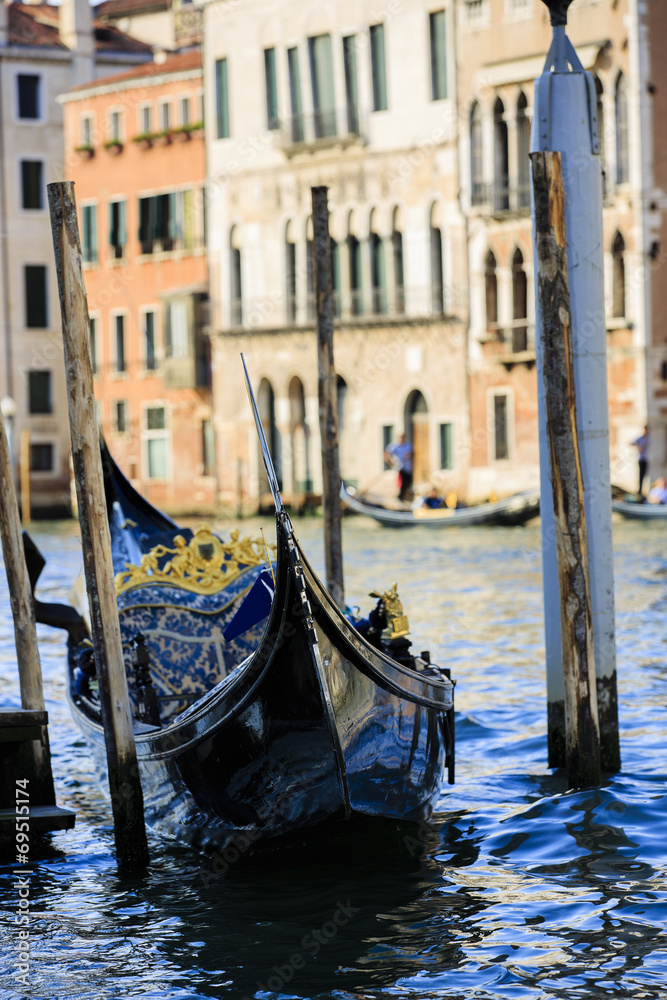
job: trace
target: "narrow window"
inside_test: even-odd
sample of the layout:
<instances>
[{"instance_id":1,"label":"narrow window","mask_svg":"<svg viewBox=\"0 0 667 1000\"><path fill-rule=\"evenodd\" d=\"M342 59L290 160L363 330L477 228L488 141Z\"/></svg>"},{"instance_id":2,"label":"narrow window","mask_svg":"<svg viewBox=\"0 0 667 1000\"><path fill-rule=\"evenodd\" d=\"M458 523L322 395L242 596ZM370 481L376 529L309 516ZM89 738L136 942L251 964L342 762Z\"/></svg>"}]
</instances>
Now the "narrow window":
<instances>
[{"instance_id":1,"label":"narrow window","mask_svg":"<svg viewBox=\"0 0 667 1000\"><path fill-rule=\"evenodd\" d=\"M30 472L52 472L54 469L54 447L52 443L34 443L30 445Z\"/></svg>"},{"instance_id":2,"label":"narrow window","mask_svg":"<svg viewBox=\"0 0 667 1000\"><path fill-rule=\"evenodd\" d=\"M315 317L314 270L313 251L313 240L307 237L306 242L306 315L307 321L313 321Z\"/></svg>"},{"instance_id":3,"label":"narrow window","mask_svg":"<svg viewBox=\"0 0 667 1000\"><path fill-rule=\"evenodd\" d=\"M217 138L230 138L229 96L227 58L215 60L216 105L217 129Z\"/></svg>"},{"instance_id":4,"label":"narrow window","mask_svg":"<svg viewBox=\"0 0 667 1000\"><path fill-rule=\"evenodd\" d=\"M304 128L303 109L299 63L298 49L294 47L287 50L290 93L291 123L291 136L292 142L302 142L304 138Z\"/></svg>"},{"instance_id":5,"label":"narrow window","mask_svg":"<svg viewBox=\"0 0 667 1000\"><path fill-rule=\"evenodd\" d=\"M359 241L356 236L350 234L347 239L348 245L349 271L349 277L351 301L351 311L352 315L359 316L363 315L363 294L361 248Z\"/></svg>"},{"instance_id":6,"label":"narrow window","mask_svg":"<svg viewBox=\"0 0 667 1000\"><path fill-rule=\"evenodd\" d=\"M241 248L235 245L238 238L237 231L233 230L231 235L230 244L230 294L231 300L230 307L230 317L232 326L238 326L242 325L243 319L242 296L242 269Z\"/></svg>"},{"instance_id":7,"label":"narrow window","mask_svg":"<svg viewBox=\"0 0 667 1000\"><path fill-rule=\"evenodd\" d=\"M629 179L628 117L627 77L620 72L616 85L615 104L616 130L616 178L617 184L627 183Z\"/></svg>"},{"instance_id":8,"label":"narrow window","mask_svg":"<svg viewBox=\"0 0 667 1000\"><path fill-rule=\"evenodd\" d=\"M264 50L265 83L266 97L267 126L269 130L276 130L279 126L276 65L275 48L269 48Z\"/></svg>"},{"instance_id":9,"label":"narrow window","mask_svg":"<svg viewBox=\"0 0 667 1000\"><path fill-rule=\"evenodd\" d=\"M432 96L433 100L443 99L447 97L447 70L446 47L446 31L445 10L429 14L431 62L431 74Z\"/></svg>"},{"instance_id":10,"label":"narrow window","mask_svg":"<svg viewBox=\"0 0 667 1000\"><path fill-rule=\"evenodd\" d=\"M109 242L112 249L113 255L116 259L122 259L127 240L126 231L126 204L124 200L114 201L109 203Z\"/></svg>"},{"instance_id":11,"label":"narrow window","mask_svg":"<svg viewBox=\"0 0 667 1000\"><path fill-rule=\"evenodd\" d=\"M42 209L44 206L43 189L43 165L42 161L28 160L21 160L21 177L22 209Z\"/></svg>"},{"instance_id":12,"label":"narrow window","mask_svg":"<svg viewBox=\"0 0 667 1000\"><path fill-rule=\"evenodd\" d=\"M497 297L497 286L496 259L492 251L488 251L485 262L485 292L486 326L488 332L496 332L498 319Z\"/></svg>"},{"instance_id":13,"label":"narrow window","mask_svg":"<svg viewBox=\"0 0 667 1000\"><path fill-rule=\"evenodd\" d=\"M160 105L161 125L161 129L166 132L171 128L171 104L168 102L164 102Z\"/></svg>"},{"instance_id":14,"label":"narrow window","mask_svg":"<svg viewBox=\"0 0 667 1000\"><path fill-rule=\"evenodd\" d=\"M508 458L508 425L507 402L507 395L493 395L494 419L494 458L497 460L503 460Z\"/></svg>"},{"instance_id":15,"label":"narrow window","mask_svg":"<svg viewBox=\"0 0 667 1000\"><path fill-rule=\"evenodd\" d=\"M342 313L341 267L340 248L337 242L331 238L331 249L332 271L333 286L334 306L334 317L340 317Z\"/></svg>"},{"instance_id":16,"label":"narrow window","mask_svg":"<svg viewBox=\"0 0 667 1000\"><path fill-rule=\"evenodd\" d=\"M121 314L113 317L115 336L115 350L116 372L126 372L125 343L125 317Z\"/></svg>"},{"instance_id":17,"label":"narrow window","mask_svg":"<svg viewBox=\"0 0 667 1000\"><path fill-rule=\"evenodd\" d=\"M109 119L109 123L110 141L119 143L122 141L121 120L121 112L117 111L111 111Z\"/></svg>"},{"instance_id":18,"label":"narrow window","mask_svg":"<svg viewBox=\"0 0 667 1000\"><path fill-rule=\"evenodd\" d=\"M369 235L369 245L370 253L372 293L372 312L377 315L386 313L387 308L386 297L386 281L384 248L383 241L377 233L371 231Z\"/></svg>"},{"instance_id":19,"label":"narrow window","mask_svg":"<svg viewBox=\"0 0 667 1000\"><path fill-rule=\"evenodd\" d=\"M145 365L146 370L155 370L157 367L156 344L156 333L155 312L148 311L143 314L144 347Z\"/></svg>"},{"instance_id":20,"label":"narrow window","mask_svg":"<svg viewBox=\"0 0 667 1000\"><path fill-rule=\"evenodd\" d=\"M470 153L471 175L471 201L473 205L479 205L484 203L485 197L483 160L483 141L481 107L477 101L472 106L470 117Z\"/></svg>"},{"instance_id":21,"label":"narrow window","mask_svg":"<svg viewBox=\"0 0 667 1000\"><path fill-rule=\"evenodd\" d=\"M18 98L18 115L19 119L39 119L41 115L41 108L40 79L39 75L33 74L18 74L17 78Z\"/></svg>"},{"instance_id":22,"label":"narrow window","mask_svg":"<svg viewBox=\"0 0 667 1000\"><path fill-rule=\"evenodd\" d=\"M47 268L43 265L25 265L24 271L25 312L27 328L44 328L48 327L47 304Z\"/></svg>"},{"instance_id":23,"label":"narrow window","mask_svg":"<svg viewBox=\"0 0 667 1000\"><path fill-rule=\"evenodd\" d=\"M394 307L397 314L403 314L405 307L404 275L403 246L402 234L399 227L400 225L398 209L395 209L393 218L392 239L392 247L393 267L395 300Z\"/></svg>"},{"instance_id":24,"label":"narrow window","mask_svg":"<svg viewBox=\"0 0 667 1000\"><path fill-rule=\"evenodd\" d=\"M52 413L51 382L51 372L47 370L43 371L28 371L28 388L29 410L29 414L47 414Z\"/></svg>"},{"instance_id":25,"label":"narrow window","mask_svg":"<svg viewBox=\"0 0 667 1000\"><path fill-rule=\"evenodd\" d=\"M97 205L84 205L82 208L82 252L83 262L91 264L96 263L98 258L97 247Z\"/></svg>"},{"instance_id":26,"label":"narrow window","mask_svg":"<svg viewBox=\"0 0 667 1000\"><path fill-rule=\"evenodd\" d=\"M165 354L169 357L184 359L190 356L189 318L188 311L188 301L184 298L172 300L168 305L166 311Z\"/></svg>"},{"instance_id":27,"label":"narrow window","mask_svg":"<svg viewBox=\"0 0 667 1000\"><path fill-rule=\"evenodd\" d=\"M155 224L155 205L156 199L150 196L139 198L139 238L141 245L141 254L151 254L153 250L153 236Z\"/></svg>"},{"instance_id":28,"label":"narrow window","mask_svg":"<svg viewBox=\"0 0 667 1000\"><path fill-rule=\"evenodd\" d=\"M314 117L314 130L316 139L336 135L336 127L333 64L331 37L327 34L309 38L309 48Z\"/></svg>"},{"instance_id":29,"label":"narrow window","mask_svg":"<svg viewBox=\"0 0 667 1000\"><path fill-rule=\"evenodd\" d=\"M432 310L433 314L442 314L444 310L443 265L442 236L440 227L433 224L433 218L430 227L431 267L431 288Z\"/></svg>"},{"instance_id":30,"label":"narrow window","mask_svg":"<svg viewBox=\"0 0 667 1000\"><path fill-rule=\"evenodd\" d=\"M124 433L128 430L127 409L127 400L118 400L115 404L115 417L116 431L119 433Z\"/></svg>"},{"instance_id":31,"label":"narrow window","mask_svg":"<svg viewBox=\"0 0 667 1000\"><path fill-rule=\"evenodd\" d=\"M145 135L152 133L152 110L150 105L146 105L141 108L141 133Z\"/></svg>"},{"instance_id":32,"label":"narrow window","mask_svg":"<svg viewBox=\"0 0 667 1000\"><path fill-rule=\"evenodd\" d=\"M453 458L452 435L452 423L442 423L440 426L440 468L443 470L451 470L454 466Z\"/></svg>"},{"instance_id":33,"label":"narrow window","mask_svg":"<svg viewBox=\"0 0 667 1000\"><path fill-rule=\"evenodd\" d=\"M81 127L81 145L84 147L92 147L92 116L87 115L82 116L80 121Z\"/></svg>"},{"instance_id":34,"label":"narrow window","mask_svg":"<svg viewBox=\"0 0 667 1000\"><path fill-rule=\"evenodd\" d=\"M625 250L625 242L620 232L617 232L612 245L613 281L613 318L624 318L626 314L626 291L624 254Z\"/></svg>"},{"instance_id":35,"label":"narrow window","mask_svg":"<svg viewBox=\"0 0 667 1000\"><path fill-rule=\"evenodd\" d=\"M524 208L530 206L530 162L529 158L530 146L530 119L527 112L527 100L525 94L520 93L517 103L516 128L517 152L517 207Z\"/></svg>"},{"instance_id":36,"label":"narrow window","mask_svg":"<svg viewBox=\"0 0 667 1000\"><path fill-rule=\"evenodd\" d=\"M147 407L146 412L145 435L148 472L148 479L167 479L168 461L168 435L166 431L166 416L164 407Z\"/></svg>"},{"instance_id":37,"label":"narrow window","mask_svg":"<svg viewBox=\"0 0 667 1000\"><path fill-rule=\"evenodd\" d=\"M504 106L501 100L497 99L494 106L494 211L507 211L509 207L509 168L508 129L504 114Z\"/></svg>"},{"instance_id":38,"label":"narrow window","mask_svg":"<svg viewBox=\"0 0 667 1000\"><path fill-rule=\"evenodd\" d=\"M386 453L387 446L394 440L394 425L383 425L382 430L382 450L384 457L384 469L386 470L392 468L391 461L388 460Z\"/></svg>"},{"instance_id":39,"label":"narrow window","mask_svg":"<svg viewBox=\"0 0 667 1000\"><path fill-rule=\"evenodd\" d=\"M357 41L356 35L351 35L343 38L344 71L345 77L347 123L348 132L353 135L359 135L359 102L357 68L357 55L356 51Z\"/></svg>"},{"instance_id":40,"label":"narrow window","mask_svg":"<svg viewBox=\"0 0 667 1000\"><path fill-rule=\"evenodd\" d=\"M388 106L387 98L384 24L370 26L370 46L373 102L373 111L386 110Z\"/></svg>"},{"instance_id":41,"label":"narrow window","mask_svg":"<svg viewBox=\"0 0 667 1000\"><path fill-rule=\"evenodd\" d=\"M287 321L293 323L296 318L296 291L297 287L296 282L296 247L295 243L289 240L289 235L286 239L286 284L287 306Z\"/></svg>"},{"instance_id":42,"label":"narrow window","mask_svg":"<svg viewBox=\"0 0 667 1000\"><path fill-rule=\"evenodd\" d=\"M182 97L180 100L180 126L188 126L190 123L190 97Z\"/></svg>"},{"instance_id":43,"label":"narrow window","mask_svg":"<svg viewBox=\"0 0 667 1000\"><path fill-rule=\"evenodd\" d=\"M96 317L90 317L89 323L90 346L92 370L94 375L98 373L98 368L99 364L98 357L98 351L99 347L98 342L98 321Z\"/></svg>"},{"instance_id":44,"label":"narrow window","mask_svg":"<svg viewBox=\"0 0 667 1000\"><path fill-rule=\"evenodd\" d=\"M211 420L207 419L202 421L202 433L201 437L202 441L202 475L209 477L215 474L214 428Z\"/></svg>"},{"instance_id":45,"label":"narrow window","mask_svg":"<svg viewBox=\"0 0 667 1000\"><path fill-rule=\"evenodd\" d=\"M514 254L512 268L513 298L513 311L512 350L514 353L527 351L527 327L526 323L527 313L527 280L524 268L524 260L521 251L517 248Z\"/></svg>"}]
</instances>

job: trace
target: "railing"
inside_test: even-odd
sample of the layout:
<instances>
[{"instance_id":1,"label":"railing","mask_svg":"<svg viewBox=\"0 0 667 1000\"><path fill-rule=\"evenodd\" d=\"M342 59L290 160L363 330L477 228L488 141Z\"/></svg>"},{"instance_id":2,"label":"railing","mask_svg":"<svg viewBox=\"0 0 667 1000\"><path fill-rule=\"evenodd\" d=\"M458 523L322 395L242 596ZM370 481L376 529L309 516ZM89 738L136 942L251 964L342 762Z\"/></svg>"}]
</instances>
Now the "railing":
<instances>
[{"instance_id":1,"label":"railing","mask_svg":"<svg viewBox=\"0 0 667 1000\"><path fill-rule=\"evenodd\" d=\"M499 181L491 184L475 182L472 186L471 193L471 206L484 209L484 214L500 214L527 210L530 206L530 181L522 181L514 186Z\"/></svg>"},{"instance_id":2,"label":"railing","mask_svg":"<svg viewBox=\"0 0 667 1000\"><path fill-rule=\"evenodd\" d=\"M329 144L342 141L353 142L362 135L362 115L356 107L348 105L341 109L317 110L310 114L300 113L281 120L280 127L282 147L288 149L300 146L310 146L320 144Z\"/></svg>"}]
</instances>

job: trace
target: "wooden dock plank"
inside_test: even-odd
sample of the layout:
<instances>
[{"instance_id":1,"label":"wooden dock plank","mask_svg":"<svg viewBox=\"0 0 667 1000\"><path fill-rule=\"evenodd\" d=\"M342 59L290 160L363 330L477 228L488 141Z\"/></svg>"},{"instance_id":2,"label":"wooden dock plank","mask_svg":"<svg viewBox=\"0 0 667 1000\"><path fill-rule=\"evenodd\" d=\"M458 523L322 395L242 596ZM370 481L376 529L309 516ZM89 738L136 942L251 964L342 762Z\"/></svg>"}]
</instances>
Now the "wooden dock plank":
<instances>
[{"instance_id":1,"label":"wooden dock plank","mask_svg":"<svg viewBox=\"0 0 667 1000\"><path fill-rule=\"evenodd\" d=\"M28 821L31 834L41 834L49 831L70 829L75 826L76 814L71 810L52 805L50 806L31 806L27 817L22 815L17 817L14 809L0 809L0 838L5 842L14 838L17 818L20 822Z\"/></svg>"}]
</instances>

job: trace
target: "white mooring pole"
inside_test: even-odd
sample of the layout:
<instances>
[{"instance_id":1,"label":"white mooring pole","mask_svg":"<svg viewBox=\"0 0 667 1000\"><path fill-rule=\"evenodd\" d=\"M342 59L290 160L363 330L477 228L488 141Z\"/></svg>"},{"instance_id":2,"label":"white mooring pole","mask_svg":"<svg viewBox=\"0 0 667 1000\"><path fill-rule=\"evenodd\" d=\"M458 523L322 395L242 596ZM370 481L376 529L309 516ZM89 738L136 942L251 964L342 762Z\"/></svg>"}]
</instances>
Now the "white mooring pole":
<instances>
[{"instance_id":1,"label":"white mooring pole","mask_svg":"<svg viewBox=\"0 0 667 1000\"><path fill-rule=\"evenodd\" d=\"M617 699L607 381L606 336L603 279L602 181L594 83L592 75L584 70L566 33L567 9L572 0L542 0L550 9L553 37L542 76L536 80L531 152L557 151L561 153L566 201L567 258L572 322L574 379L588 541L595 666L600 734L601 767L612 770L620 766ZM556 535L550 475L543 377L544 358L540 304L536 298L536 341L540 456L543 575L547 677L549 766L565 766L565 719Z\"/></svg>"}]
</instances>

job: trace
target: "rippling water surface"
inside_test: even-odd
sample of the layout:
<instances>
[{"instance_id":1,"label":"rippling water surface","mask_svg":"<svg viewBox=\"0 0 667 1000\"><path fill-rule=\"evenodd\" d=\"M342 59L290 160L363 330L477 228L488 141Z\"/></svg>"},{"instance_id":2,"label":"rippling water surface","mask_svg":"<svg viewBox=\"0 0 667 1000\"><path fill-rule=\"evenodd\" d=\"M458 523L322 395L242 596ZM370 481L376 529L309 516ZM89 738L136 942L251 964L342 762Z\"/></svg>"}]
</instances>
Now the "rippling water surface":
<instances>
[{"instance_id":1,"label":"rippling water surface","mask_svg":"<svg viewBox=\"0 0 667 1000\"><path fill-rule=\"evenodd\" d=\"M302 841L289 849L241 859L216 873L210 860L150 834L151 866L144 878L120 875L114 859L110 807L65 703L62 634L39 628L58 802L77 810L76 830L53 835L50 848L32 865L30 986L17 982L16 890L12 888L14 867L1 869L0 998L231 998L475 998L481 1000L620 997L661 998L667 995L667 740L664 727L667 692L665 527L626 523L615 525L617 625L622 771L595 791L567 792L562 775L547 769L539 528L390 531L362 518L345 520L346 596L368 609L367 591L398 582L418 649L430 647L436 660L451 665L457 684L457 783L443 787L434 821L420 828L378 830L374 825ZM48 560L39 592L43 600L64 600L80 561L73 524L35 527L34 536ZM19 705L11 623L4 573L0 573L0 703ZM316 569L322 566L321 523L306 519L295 526Z\"/></svg>"}]
</instances>

